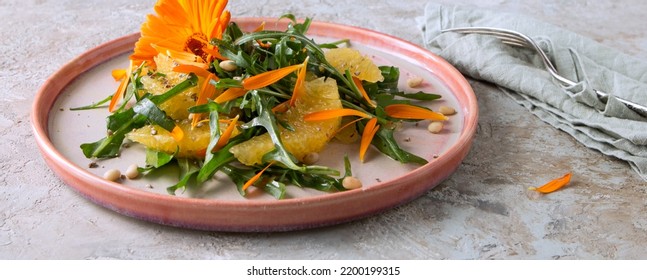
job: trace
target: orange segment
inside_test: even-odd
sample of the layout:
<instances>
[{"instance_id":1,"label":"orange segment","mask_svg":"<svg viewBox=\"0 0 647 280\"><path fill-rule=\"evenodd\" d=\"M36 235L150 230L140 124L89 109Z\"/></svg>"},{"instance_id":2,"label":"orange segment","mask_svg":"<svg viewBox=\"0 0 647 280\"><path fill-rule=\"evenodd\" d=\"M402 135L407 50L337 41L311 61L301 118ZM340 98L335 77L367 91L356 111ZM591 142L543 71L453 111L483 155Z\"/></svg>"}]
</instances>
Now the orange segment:
<instances>
[{"instance_id":1,"label":"orange segment","mask_svg":"<svg viewBox=\"0 0 647 280\"><path fill-rule=\"evenodd\" d=\"M326 60L335 68L343 74L346 70L350 70L351 74L362 80L373 83L385 80L384 79L380 70L368 56L364 56L357 50L349 48L337 48L326 51L325 56Z\"/></svg>"},{"instance_id":2,"label":"orange segment","mask_svg":"<svg viewBox=\"0 0 647 280\"><path fill-rule=\"evenodd\" d=\"M159 54L154 58L157 66L157 72L142 76L140 80L146 91L154 95L161 95L176 85L186 80L189 74L172 71L179 64L170 57L163 54ZM189 115L188 108L194 106L201 87L192 87L177 95L165 102L159 105L160 109L166 112L167 115L173 119L178 120L186 119ZM199 83L203 84L204 78L200 78Z\"/></svg>"},{"instance_id":3,"label":"orange segment","mask_svg":"<svg viewBox=\"0 0 647 280\"><path fill-rule=\"evenodd\" d=\"M175 140L172 133L156 125L150 125L134 130L127 134L127 138L131 140L142 144L151 149L171 154L175 153L177 148L179 147L177 156L184 158L200 158L204 157L204 152L208 146L210 139L210 133L209 126L206 122L202 126L191 127L191 123L188 119L176 124L183 131L184 135L179 142ZM228 123L220 123L220 127L221 133L225 131L229 125ZM240 132L237 128L233 129L231 137L233 137Z\"/></svg>"},{"instance_id":4,"label":"orange segment","mask_svg":"<svg viewBox=\"0 0 647 280\"><path fill-rule=\"evenodd\" d=\"M340 100L336 82L334 79L319 78L305 83L305 93L297 100L294 106L289 108L286 112L277 114L277 118L290 124L295 131L290 131L280 126L281 138L286 149L295 156L298 160L302 160L307 154L314 152L320 152L340 126L341 117L337 117L321 121L317 121L307 122L303 120L303 116L310 113L324 110L337 109L341 109L342 105ZM239 161L246 165L257 165L262 164L262 159L263 155L272 150L274 145L268 134L264 134L252 138L229 149Z\"/></svg>"}]
</instances>

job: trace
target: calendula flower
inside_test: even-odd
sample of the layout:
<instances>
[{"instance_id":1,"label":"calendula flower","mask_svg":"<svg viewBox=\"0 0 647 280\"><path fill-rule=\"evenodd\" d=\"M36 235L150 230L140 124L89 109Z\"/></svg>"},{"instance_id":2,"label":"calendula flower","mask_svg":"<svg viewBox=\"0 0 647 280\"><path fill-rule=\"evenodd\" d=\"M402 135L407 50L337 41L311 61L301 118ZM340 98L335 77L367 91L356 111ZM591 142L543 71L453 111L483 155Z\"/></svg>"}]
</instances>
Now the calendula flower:
<instances>
[{"instance_id":1,"label":"calendula flower","mask_svg":"<svg viewBox=\"0 0 647 280\"><path fill-rule=\"evenodd\" d=\"M208 43L213 38L220 39L229 22L231 15L225 8L228 2L227 0L159 0L154 7L156 14L148 15L141 29L141 37L136 44L134 52L130 57L138 66L141 61L147 61L150 66L154 64L153 58L159 53L159 49L164 49L179 53L190 54L202 60L197 62L210 62L219 55L216 48Z\"/></svg>"}]
</instances>

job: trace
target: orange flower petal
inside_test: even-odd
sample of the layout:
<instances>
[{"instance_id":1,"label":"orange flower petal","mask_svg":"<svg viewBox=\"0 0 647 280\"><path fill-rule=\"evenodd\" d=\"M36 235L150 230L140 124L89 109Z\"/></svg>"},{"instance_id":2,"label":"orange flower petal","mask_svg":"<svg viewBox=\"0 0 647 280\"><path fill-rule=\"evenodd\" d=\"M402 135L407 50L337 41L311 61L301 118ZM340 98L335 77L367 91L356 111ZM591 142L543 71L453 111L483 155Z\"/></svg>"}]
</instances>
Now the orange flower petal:
<instances>
[{"instance_id":1,"label":"orange flower petal","mask_svg":"<svg viewBox=\"0 0 647 280\"><path fill-rule=\"evenodd\" d=\"M223 103L228 101L233 100L246 94L247 90L243 88L230 88L226 90L221 94L214 100L217 103Z\"/></svg>"},{"instance_id":2,"label":"orange flower petal","mask_svg":"<svg viewBox=\"0 0 647 280\"><path fill-rule=\"evenodd\" d=\"M129 65L129 66L126 70L125 77L121 79L120 85L119 86L116 92L114 93L112 98L108 107L109 112L113 112L118 102L124 94L127 88L128 82L129 84L133 63L131 59Z\"/></svg>"},{"instance_id":3,"label":"orange flower petal","mask_svg":"<svg viewBox=\"0 0 647 280\"><path fill-rule=\"evenodd\" d=\"M391 104L384 108L387 115L391 117L403 119L425 119L437 121L443 121L448 119L447 117L440 113L435 112L428 109L406 104Z\"/></svg>"},{"instance_id":4,"label":"orange flower petal","mask_svg":"<svg viewBox=\"0 0 647 280\"><path fill-rule=\"evenodd\" d=\"M274 162L272 162L269 164L254 176L251 178L243 185L242 190L244 191L250 186L256 182L261 176Z\"/></svg>"},{"instance_id":5,"label":"orange flower petal","mask_svg":"<svg viewBox=\"0 0 647 280\"><path fill-rule=\"evenodd\" d=\"M293 65L269 71L253 76L247 78L242 81L243 87L248 90L252 90L262 88L270 85L280 80L291 73L303 67L302 63L297 65Z\"/></svg>"},{"instance_id":6,"label":"orange flower petal","mask_svg":"<svg viewBox=\"0 0 647 280\"><path fill-rule=\"evenodd\" d=\"M359 118L352 121L350 121L342 126L333 133L330 138L335 137L335 135L342 131L348 127L355 124L357 122L363 119Z\"/></svg>"},{"instance_id":7,"label":"orange flower petal","mask_svg":"<svg viewBox=\"0 0 647 280\"><path fill-rule=\"evenodd\" d=\"M193 65L199 67L203 67L206 63L201 57L197 56L192 53L188 52L175 50L164 47L160 45L153 44L152 47L159 53L165 54L169 56L174 60L180 64L185 65Z\"/></svg>"},{"instance_id":8,"label":"orange flower petal","mask_svg":"<svg viewBox=\"0 0 647 280\"><path fill-rule=\"evenodd\" d=\"M236 115L229 123L228 127L225 130L220 137L218 141L214 147L214 151L220 150L223 147L228 143L235 128L236 128L239 117L239 115Z\"/></svg>"},{"instance_id":9,"label":"orange flower petal","mask_svg":"<svg viewBox=\"0 0 647 280\"><path fill-rule=\"evenodd\" d=\"M127 74L127 70L125 69L113 69L111 73L115 81L119 81L124 78Z\"/></svg>"},{"instance_id":10,"label":"orange flower petal","mask_svg":"<svg viewBox=\"0 0 647 280\"><path fill-rule=\"evenodd\" d=\"M304 84L306 75L307 64L310 57L306 57L306 58L302 64L301 63L302 68L298 70L297 80L296 80L292 96L289 105L293 107L297 99L305 93L305 88Z\"/></svg>"},{"instance_id":11,"label":"orange flower petal","mask_svg":"<svg viewBox=\"0 0 647 280\"><path fill-rule=\"evenodd\" d=\"M201 77L207 77L213 74L207 70L208 66L207 64L202 65L204 66L190 65L181 65L177 66L172 69L175 72L188 74L189 73L193 73Z\"/></svg>"},{"instance_id":12,"label":"orange flower petal","mask_svg":"<svg viewBox=\"0 0 647 280\"><path fill-rule=\"evenodd\" d=\"M344 108L342 109L337 109L325 110L314 112L304 115L303 119L306 121L319 121L326 120L338 117L349 116L357 116L363 118L367 118L372 117L364 112L352 109Z\"/></svg>"},{"instance_id":13,"label":"orange flower petal","mask_svg":"<svg viewBox=\"0 0 647 280\"><path fill-rule=\"evenodd\" d=\"M376 107L376 106L375 102L372 101L365 90L360 79L354 76L353 75L352 79L355 85L359 90L363 97L372 107Z\"/></svg>"},{"instance_id":14,"label":"orange flower petal","mask_svg":"<svg viewBox=\"0 0 647 280\"><path fill-rule=\"evenodd\" d=\"M264 21L252 32L259 32L264 30L265 28L266 22Z\"/></svg>"},{"instance_id":15,"label":"orange flower petal","mask_svg":"<svg viewBox=\"0 0 647 280\"><path fill-rule=\"evenodd\" d=\"M176 125L171 132L171 136L175 139L176 142L178 142L182 140L184 136L184 133L180 127Z\"/></svg>"},{"instance_id":16,"label":"orange flower petal","mask_svg":"<svg viewBox=\"0 0 647 280\"><path fill-rule=\"evenodd\" d=\"M209 82L213 80L217 79L215 75L209 72L209 73L203 84L196 101L196 105L201 105L207 103L207 100L215 95L216 91L216 87ZM192 121L192 126L195 127L201 119L203 114L199 113L200 114L194 114Z\"/></svg>"},{"instance_id":17,"label":"orange flower petal","mask_svg":"<svg viewBox=\"0 0 647 280\"><path fill-rule=\"evenodd\" d=\"M290 107L289 104L290 100L283 102L279 104L272 108L272 112L275 113L283 113L287 111Z\"/></svg>"},{"instance_id":18,"label":"orange flower petal","mask_svg":"<svg viewBox=\"0 0 647 280\"><path fill-rule=\"evenodd\" d=\"M371 118L367 123L362 134L362 139L361 137L359 156L361 162L364 162L364 157L372 140L374 137L380 126L378 125L377 124L377 118Z\"/></svg>"},{"instance_id":19,"label":"orange flower petal","mask_svg":"<svg viewBox=\"0 0 647 280\"><path fill-rule=\"evenodd\" d=\"M225 60L228 58L226 58L221 54L220 53L216 48L208 48L206 47L202 49L202 51L210 55L210 56L220 60Z\"/></svg>"},{"instance_id":20,"label":"orange flower petal","mask_svg":"<svg viewBox=\"0 0 647 280\"><path fill-rule=\"evenodd\" d=\"M572 175L570 172L559 178L555 179L540 187L536 188L530 188L530 189L544 194L549 193L556 191L560 189L570 182L570 180Z\"/></svg>"}]
</instances>

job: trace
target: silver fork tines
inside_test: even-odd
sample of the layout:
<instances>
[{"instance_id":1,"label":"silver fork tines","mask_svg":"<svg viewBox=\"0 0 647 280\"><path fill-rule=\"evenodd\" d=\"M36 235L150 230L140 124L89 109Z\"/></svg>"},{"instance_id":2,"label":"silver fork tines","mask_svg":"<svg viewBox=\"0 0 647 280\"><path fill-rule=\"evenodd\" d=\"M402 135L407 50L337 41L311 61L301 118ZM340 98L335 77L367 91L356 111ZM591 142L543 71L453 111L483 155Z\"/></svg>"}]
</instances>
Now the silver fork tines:
<instances>
[{"instance_id":1,"label":"silver fork tines","mask_svg":"<svg viewBox=\"0 0 647 280\"><path fill-rule=\"evenodd\" d=\"M441 33L454 32L465 34L480 34L492 36L499 38L503 43L508 45L527 48L533 50L540 55L542 61L547 71L559 82L566 86L572 86L577 83L560 75L546 54L533 39L524 34L514 31L505 29L486 27L460 27L442 30ZM647 117L647 107L635 103L616 96L617 99L629 108L644 117ZM603 102L607 102L609 94L602 91L594 89L594 91L598 97Z\"/></svg>"}]
</instances>

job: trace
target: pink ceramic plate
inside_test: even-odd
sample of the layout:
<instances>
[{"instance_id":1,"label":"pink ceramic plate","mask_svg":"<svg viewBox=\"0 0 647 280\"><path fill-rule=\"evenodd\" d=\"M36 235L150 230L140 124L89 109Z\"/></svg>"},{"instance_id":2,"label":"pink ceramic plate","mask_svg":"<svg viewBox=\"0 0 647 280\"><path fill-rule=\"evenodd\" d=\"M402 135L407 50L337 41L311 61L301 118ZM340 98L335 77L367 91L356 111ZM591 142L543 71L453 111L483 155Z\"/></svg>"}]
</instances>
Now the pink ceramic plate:
<instances>
[{"instance_id":1,"label":"pink ceramic plate","mask_svg":"<svg viewBox=\"0 0 647 280\"><path fill-rule=\"evenodd\" d=\"M477 103L471 87L461 74L447 62L424 49L391 36L364 29L314 21L308 34L321 43L347 38L351 40L352 46L371 56L379 65L393 65L400 68L402 89L409 92L420 90L439 93L443 98L428 105L432 108L446 104L457 109L458 113L450 118L441 134L430 134L426 129L426 122L406 127L397 132L397 138L404 148L429 160L425 166L402 165L384 156L375 150L369 150L365 164L357 161L357 146L331 143L318 164L331 166L343 171L343 155L348 154L352 161L353 173L364 182L364 187L356 190L334 193L326 193L290 186L285 200L276 200L256 190L245 198L241 197L225 176L218 176L202 188L190 188L177 196L167 195L165 188L177 181L177 171L172 169L163 174L115 183L103 180L102 175L109 167L124 170L132 163L144 165L143 149L137 145L123 150L121 158L98 161L98 167L89 168L90 161L83 156L79 147L81 143L97 141L105 135L105 118L108 114L106 110L70 111L69 108L91 104L111 94L117 87L110 74L111 69L127 67L128 55L139 35L132 34L96 47L70 62L48 79L37 94L33 105L32 122L37 142L47 163L59 177L83 196L98 204L128 216L167 225L199 229L223 231L283 231L317 227L345 222L372 215L414 199L443 181L454 172L469 151L477 124ZM273 24L276 19L235 19L244 30L253 30L263 21ZM406 80L412 76L421 76L425 81L422 88L406 89ZM283 31L287 22L283 21L272 28Z\"/></svg>"}]
</instances>

